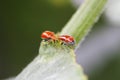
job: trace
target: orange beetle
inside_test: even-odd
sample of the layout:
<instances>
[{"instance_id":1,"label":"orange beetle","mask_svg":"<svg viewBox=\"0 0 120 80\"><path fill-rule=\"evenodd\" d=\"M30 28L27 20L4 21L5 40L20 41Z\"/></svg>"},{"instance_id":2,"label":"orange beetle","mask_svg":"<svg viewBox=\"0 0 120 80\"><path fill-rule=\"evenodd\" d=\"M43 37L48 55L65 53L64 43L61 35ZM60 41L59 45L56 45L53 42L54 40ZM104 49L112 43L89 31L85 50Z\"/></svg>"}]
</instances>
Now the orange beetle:
<instances>
[{"instance_id":1,"label":"orange beetle","mask_svg":"<svg viewBox=\"0 0 120 80\"><path fill-rule=\"evenodd\" d=\"M64 43L62 44L70 45L74 45L75 43L75 41L73 37L68 35L61 35L58 39L62 41Z\"/></svg>"},{"instance_id":2,"label":"orange beetle","mask_svg":"<svg viewBox=\"0 0 120 80\"><path fill-rule=\"evenodd\" d=\"M50 31L46 31L41 34L41 38L45 40L45 41L52 40L56 40L56 37L54 32Z\"/></svg>"}]
</instances>

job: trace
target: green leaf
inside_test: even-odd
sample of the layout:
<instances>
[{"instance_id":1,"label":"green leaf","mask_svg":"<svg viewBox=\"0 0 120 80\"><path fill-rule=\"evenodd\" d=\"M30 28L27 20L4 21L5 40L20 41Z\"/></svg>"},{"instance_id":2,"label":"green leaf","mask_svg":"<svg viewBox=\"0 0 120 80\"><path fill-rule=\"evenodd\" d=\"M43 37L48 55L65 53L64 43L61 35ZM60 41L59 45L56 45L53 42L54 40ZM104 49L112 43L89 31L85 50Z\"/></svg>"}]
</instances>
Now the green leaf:
<instances>
[{"instance_id":1,"label":"green leaf","mask_svg":"<svg viewBox=\"0 0 120 80\"><path fill-rule=\"evenodd\" d=\"M74 52L72 48L71 48L66 45L60 45L56 43L55 44L51 44L44 42L43 43L42 41L41 46L39 50L39 54L33 61L33 62L28 65L21 73L22 74L19 74L15 80L86 80L87 78L84 74L82 68L76 63L75 58Z\"/></svg>"}]
</instances>

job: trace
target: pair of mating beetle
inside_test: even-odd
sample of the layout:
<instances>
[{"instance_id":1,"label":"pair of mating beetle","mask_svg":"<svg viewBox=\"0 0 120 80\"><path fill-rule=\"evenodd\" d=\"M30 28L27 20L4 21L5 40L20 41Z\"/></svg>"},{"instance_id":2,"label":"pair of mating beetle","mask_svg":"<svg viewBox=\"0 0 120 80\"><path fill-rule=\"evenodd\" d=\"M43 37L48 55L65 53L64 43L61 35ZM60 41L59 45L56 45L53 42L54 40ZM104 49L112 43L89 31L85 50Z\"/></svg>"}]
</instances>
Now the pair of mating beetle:
<instances>
[{"instance_id":1,"label":"pair of mating beetle","mask_svg":"<svg viewBox=\"0 0 120 80\"><path fill-rule=\"evenodd\" d=\"M69 35L62 35L57 37L54 32L50 31L46 31L41 34L41 38L46 41L52 41L50 40L54 41L58 41L57 40L61 41L62 44L67 45L72 45L70 46L75 45L75 41L73 37Z\"/></svg>"}]
</instances>

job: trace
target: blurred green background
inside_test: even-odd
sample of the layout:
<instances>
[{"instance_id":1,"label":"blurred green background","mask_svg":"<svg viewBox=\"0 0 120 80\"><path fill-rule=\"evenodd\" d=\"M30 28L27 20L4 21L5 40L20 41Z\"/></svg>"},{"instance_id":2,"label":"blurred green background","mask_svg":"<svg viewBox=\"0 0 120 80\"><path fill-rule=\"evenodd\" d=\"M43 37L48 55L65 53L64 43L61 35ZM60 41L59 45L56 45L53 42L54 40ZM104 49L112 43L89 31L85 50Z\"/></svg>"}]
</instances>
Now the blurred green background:
<instances>
[{"instance_id":1,"label":"blurred green background","mask_svg":"<svg viewBox=\"0 0 120 80\"><path fill-rule=\"evenodd\" d=\"M37 56L40 43L41 40L40 35L43 31L48 30L50 30L56 32L60 31L65 24L69 19L74 12L75 12L75 8L73 8L69 2L64 4L64 2L60 2L60 4L57 3L57 2L46 0L4 0L0 3L1 9L1 13L0 11L1 16L0 21L0 36L1 34L0 43L0 79L3 78L5 78L17 75L28 63L33 60L35 56Z\"/></svg>"},{"instance_id":2,"label":"blurred green background","mask_svg":"<svg viewBox=\"0 0 120 80\"><path fill-rule=\"evenodd\" d=\"M72 15L76 10L76 9L70 1L71 0L2 0L0 4L1 9L0 16L0 37L1 35L0 42L0 79L2 79L15 76L20 73L23 68L28 64L38 55L38 51L40 43L41 40L40 35L43 31L48 30L56 32L59 32L62 28L68 21ZM90 78L90 80L120 80L120 69L118 69L120 66L120 57L116 56L115 59L111 60L105 68L104 66L104 70L98 72L94 72L94 75L89 76ZM104 23L104 18L102 17L98 23L97 25L105 24ZM99 30L99 27L95 27L98 28Z\"/></svg>"}]
</instances>

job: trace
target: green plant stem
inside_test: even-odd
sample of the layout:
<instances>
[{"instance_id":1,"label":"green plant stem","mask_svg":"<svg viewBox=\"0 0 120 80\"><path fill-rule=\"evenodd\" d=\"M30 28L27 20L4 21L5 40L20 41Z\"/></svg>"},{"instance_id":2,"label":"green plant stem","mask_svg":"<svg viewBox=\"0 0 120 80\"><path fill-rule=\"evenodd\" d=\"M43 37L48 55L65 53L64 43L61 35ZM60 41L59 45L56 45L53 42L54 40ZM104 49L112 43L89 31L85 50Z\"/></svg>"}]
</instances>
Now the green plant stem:
<instances>
[{"instance_id":1,"label":"green plant stem","mask_svg":"<svg viewBox=\"0 0 120 80\"><path fill-rule=\"evenodd\" d=\"M58 41L59 46L54 43L52 44L42 41L41 46L39 50L39 54L23 71L14 79L17 80L87 80L87 78L84 74L82 68L75 62L75 58L73 49L70 48L66 45L61 45ZM73 16L71 19L62 31L61 34L67 34L71 35L75 37L77 43L83 39L90 29L98 16L99 16L104 6L104 5L107 0L86 0L83 4Z\"/></svg>"},{"instance_id":2,"label":"green plant stem","mask_svg":"<svg viewBox=\"0 0 120 80\"><path fill-rule=\"evenodd\" d=\"M63 29L62 28L61 34L66 34L74 36L74 37L76 41L77 44L80 40L80 43L88 33L89 32L93 25L99 17L100 15L103 10L104 6L107 1L108 0L85 0L85 2L81 5L77 11L72 17L68 23L67 23Z\"/></svg>"}]
</instances>

